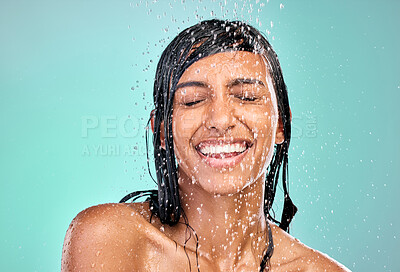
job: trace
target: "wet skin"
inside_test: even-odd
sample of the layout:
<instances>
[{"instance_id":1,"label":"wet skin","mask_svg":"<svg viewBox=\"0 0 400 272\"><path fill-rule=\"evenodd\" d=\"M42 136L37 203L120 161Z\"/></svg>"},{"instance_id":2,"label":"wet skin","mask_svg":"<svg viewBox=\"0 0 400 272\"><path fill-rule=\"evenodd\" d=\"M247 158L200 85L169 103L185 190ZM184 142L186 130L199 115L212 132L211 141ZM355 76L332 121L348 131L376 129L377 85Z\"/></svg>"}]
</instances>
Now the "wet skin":
<instances>
[{"instance_id":1,"label":"wet skin","mask_svg":"<svg viewBox=\"0 0 400 272\"><path fill-rule=\"evenodd\" d=\"M173 103L173 127L174 147L179 167L179 183L182 206L190 225L197 233L199 244L197 252L200 271L258 271L266 246L267 228L263 210L263 200L265 173L272 157L274 144L283 141L283 131L279 121L275 98L265 63L261 56L247 52L224 52L201 59L188 68L180 79ZM129 204L106 204L92 207L78 214L68 229L63 250L62 271L190 271L197 271L196 242L193 235L189 238L186 225L179 223L174 226L162 225L156 217L151 218L148 203ZM271 223L275 249L270 264L270 271L348 271L332 259L307 247ZM161 134L162 145L164 140Z\"/></svg>"},{"instance_id":2,"label":"wet skin","mask_svg":"<svg viewBox=\"0 0 400 272\"><path fill-rule=\"evenodd\" d=\"M191 183L195 181L199 187L211 195L219 194L224 195L237 193L258 179L262 179L271 158L275 141L278 115L275 96L267 82L267 71L262 57L248 52L227 52L214 55L200 60L189 67L180 78L173 105L173 126L174 148L179 166L180 181L185 189L185 183ZM224 159L211 159L204 156L198 150L200 144L208 144L214 146L218 144L243 143L248 147L242 155ZM277 141L283 141L283 133L279 132Z\"/></svg>"}]
</instances>

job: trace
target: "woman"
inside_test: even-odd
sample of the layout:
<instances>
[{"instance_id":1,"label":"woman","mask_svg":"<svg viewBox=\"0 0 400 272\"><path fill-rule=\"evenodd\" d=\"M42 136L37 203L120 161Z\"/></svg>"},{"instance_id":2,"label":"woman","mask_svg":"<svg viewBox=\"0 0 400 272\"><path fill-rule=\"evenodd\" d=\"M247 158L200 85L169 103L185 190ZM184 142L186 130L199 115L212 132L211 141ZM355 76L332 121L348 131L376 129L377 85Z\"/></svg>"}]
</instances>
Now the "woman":
<instances>
[{"instance_id":1,"label":"woman","mask_svg":"<svg viewBox=\"0 0 400 272\"><path fill-rule=\"evenodd\" d=\"M290 141L291 116L286 88L277 56L266 39L255 29L242 22L212 20L204 21L181 32L164 51L158 64L154 88L154 110L151 115L151 120L158 190L133 193L124 198L122 202L142 196L149 196L146 202L138 203L106 204L92 207L78 214L69 227L65 240L62 264L62 271L84 271L92 269L110 271L348 271L344 267L324 255L305 246L285 232L297 209L290 199L287 188L288 149ZM274 219L271 209L277 186L280 169L285 197L283 212L280 222Z\"/></svg>"}]
</instances>

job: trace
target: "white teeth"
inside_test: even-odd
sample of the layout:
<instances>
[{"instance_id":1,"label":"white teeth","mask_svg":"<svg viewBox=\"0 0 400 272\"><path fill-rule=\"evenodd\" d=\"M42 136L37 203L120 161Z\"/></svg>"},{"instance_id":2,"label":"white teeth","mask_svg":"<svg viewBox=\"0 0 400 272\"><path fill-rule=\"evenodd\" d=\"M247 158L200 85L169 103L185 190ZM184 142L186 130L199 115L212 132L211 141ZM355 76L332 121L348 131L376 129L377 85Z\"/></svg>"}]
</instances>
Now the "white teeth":
<instances>
[{"instance_id":1,"label":"white teeth","mask_svg":"<svg viewBox=\"0 0 400 272\"><path fill-rule=\"evenodd\" d=\"M228 153L233 152L231 146L232 145L224 145L222 149L223 154L224 153Z\"/></svg>"},{"instance_id":2,"label":"white teeth","mask_svg":"<svg viewBox=\"0 0 400 272\"><path fill-rule=\"evenodd\" d=\"M235 144L207 145L202 146L199 150L201 153L206 154L215 154L224 153L241 152L245 151L247 147L245 143L237 143Z\"/></svg>"}]
</instances>

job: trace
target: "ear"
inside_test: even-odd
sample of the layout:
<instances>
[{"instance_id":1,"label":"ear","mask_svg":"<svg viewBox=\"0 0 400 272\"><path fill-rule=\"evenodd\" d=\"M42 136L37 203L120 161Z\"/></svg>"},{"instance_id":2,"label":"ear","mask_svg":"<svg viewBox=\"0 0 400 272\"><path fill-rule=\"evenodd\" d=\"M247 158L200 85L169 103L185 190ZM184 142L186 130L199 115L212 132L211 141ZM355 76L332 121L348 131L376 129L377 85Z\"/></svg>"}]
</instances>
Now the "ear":
<instances>
[{"instance_id":1,"label":"ear","mask_svg":"<svg viewBox=\"0 0 400 272\"><path fill-rule=\"evenodd\" d=\"M160 127L160 140L161 146L164 150L165 148L165 142L164 125L164 121L162 121ZM155 110L152 110L150 116L150 120L151 128L154 135L154 130L155 114Z\"/></svg>"},{"instance_id":2,"label":"ear","mask_svg":"<svg viewBox=\"0 0 400 272\"><path fill-rule=\"evenodd\" d=\"M276 131L275 144L281 144L283 143L285 139L284 135L284 131L283 124L281 116L279 116L278 122L278 126ZM290 122L292 119L292 114L290 109L289 107L290 115Z\"/></svg>"}]
</instances>

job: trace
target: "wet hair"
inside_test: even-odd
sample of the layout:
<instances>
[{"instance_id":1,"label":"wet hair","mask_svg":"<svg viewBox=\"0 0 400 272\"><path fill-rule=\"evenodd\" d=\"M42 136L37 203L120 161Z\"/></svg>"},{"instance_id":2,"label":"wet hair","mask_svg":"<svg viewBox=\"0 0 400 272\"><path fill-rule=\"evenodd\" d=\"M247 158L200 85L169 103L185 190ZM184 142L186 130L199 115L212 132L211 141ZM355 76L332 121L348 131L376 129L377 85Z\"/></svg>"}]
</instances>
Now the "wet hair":
<instances>
[{"instance_id":1,"label":"wet hair","mask_svg":"<svg viewBox=\"0 0 400 272\"><path fill-rule=\"evenodd\" d=\"M276 144L273 157L267 171L265 184L264 211L266 218L278 224L283 230L288 231L289 225L297 210L290 198L288 184L288 153L291 135L291 120L287 90L278 58L268 41L257 29L241 21L230 21L213 19L201 22L186 29L177 35L164 51L161 56L157 67L153 93L155 110L152 115L154 119L154 130L153 137L154 157L158 190L140 191L129 194L120 201L125 202L133 197L133 201L142 196L148 196L152 213L164 224L174 225L178 223L181 217L188 223L181 206L178 185L178 174L173 145L172 120L174 94L178 83L185 70L192 64L201 59L221 52L238 51L252 52L263 56L266 61L276 94L279 115L284 133L284 141L280 144ZM284 196L284 205L280 221L276 219L272 208L281 171ZM273 246L271 229L267 221L268 231L268 246L266 250L260 268L260 272L264 270L273 252ZM165 149L161 147L161 125L164 121ZM148 137L146 137L146 145L148 145Z\"/></svg>"}]
</instances>

